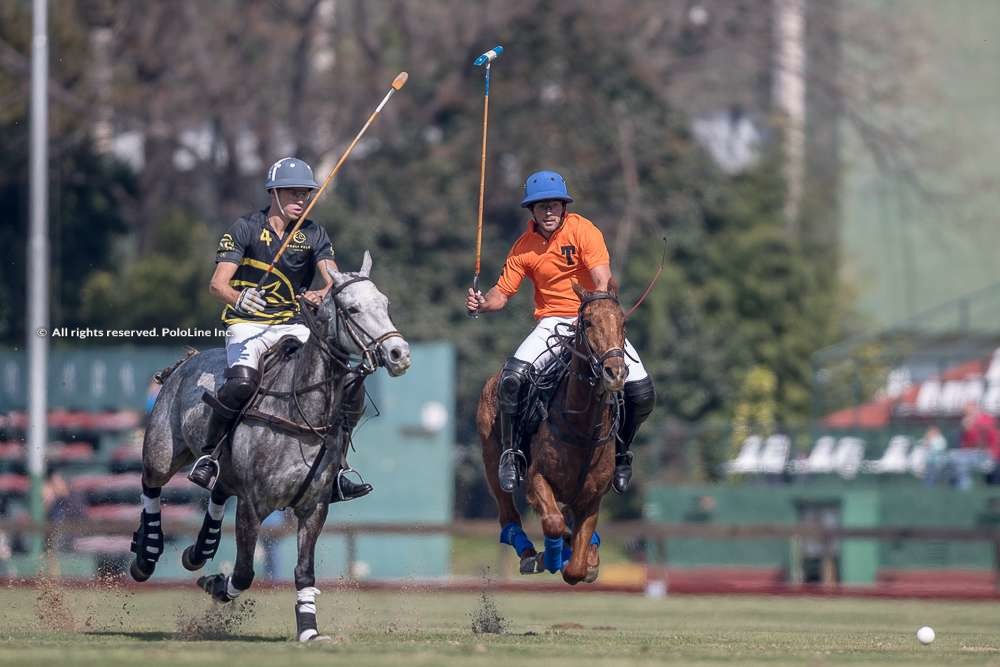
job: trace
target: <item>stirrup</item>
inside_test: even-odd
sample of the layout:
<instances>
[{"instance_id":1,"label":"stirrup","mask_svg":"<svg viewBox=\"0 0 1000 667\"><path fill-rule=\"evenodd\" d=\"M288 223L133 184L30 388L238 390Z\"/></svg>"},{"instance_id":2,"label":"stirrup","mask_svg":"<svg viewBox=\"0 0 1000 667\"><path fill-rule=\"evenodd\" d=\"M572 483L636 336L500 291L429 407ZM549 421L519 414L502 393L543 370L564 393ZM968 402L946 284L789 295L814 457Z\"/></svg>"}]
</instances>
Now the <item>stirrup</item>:
<instances>
[{"instance_id":1,"label":"stirrup","mask_svg":"<svg viewBox=\"0 0 1000 667\"><path fill-rule=\"evenodd\" d=\"M221 467L217 459L213 458L210 454L205 454L197 459L187 477L189 481L208 490L212 491L221 474ZM203 461L207 461L213 468L214 472L206 482L195 477L195 473L197 472Z\"/></svg>"},{"instance_id":2,"label":"stirrup","mask_svg":"<svg viewBox=\"0 0 1000 667\"><path fill-rule=\"evenodd\" d=\"M334 481L334 485L335 497L334 502L346 501L356 499L365 496L373 490L373 487L365 481L360 472L353 468L347 467L339 470ZM352 473L356 475L359 481L356 485L365 491L357 495L345 496L341 483L345 478L345 473ZM347 480L353 482L353 480Z\"/></svg>"},{"instance_id":3,"label":"stirrup","mask_svg":"<svg viewBox=\"0 0 1000 667\"><path fill-rule=\"evenodd\" d=\"M512 493L515 488L519 485L527 468L527 461L525 456L519 449L506 449L500 454L498 466L498 480L502 490L508 493ZM513 486L509 489L505 488L502 472L507 465L513 468L515 474Z\"/></svg>"}]
</instances>

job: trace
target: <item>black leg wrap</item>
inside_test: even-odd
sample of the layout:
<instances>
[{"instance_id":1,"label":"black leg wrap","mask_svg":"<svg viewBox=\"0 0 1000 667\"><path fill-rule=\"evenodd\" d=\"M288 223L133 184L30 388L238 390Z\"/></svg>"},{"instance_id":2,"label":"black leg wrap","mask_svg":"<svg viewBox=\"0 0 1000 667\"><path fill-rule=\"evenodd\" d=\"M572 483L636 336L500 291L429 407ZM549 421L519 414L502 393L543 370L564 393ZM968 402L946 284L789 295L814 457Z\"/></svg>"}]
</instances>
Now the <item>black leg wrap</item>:
<instances>
[{"instance_id":1,"label":"black leg wrap","mask_svg":"<svg viewBox=\"0 0 1000 667\"><path fill-rule=\"evenodd\" d=\"M161 513L147 513L144 509L141 514L139 529L133 533L130 551L135 554L135 566L138 570L139 576L144 575L146 579L151 575L159 558L163 551L163 541Z\"/></svg>"},{"instance_id":2,"label":"black leg wrap","mask_svg":"<svg viewBox=\"0 0 1000 667\"><path fill-rule=\"evenodd\" d=\"M203 523L195 542L193 558L197 561L203 563L208 560L213 559L216 554L221 541L222 527L222 520L214 520L210 515L206 513Z\"/></svg>"},{"instance_id":3,"label":"black leg wrap","mask_svg":"<svg viewBox=\"0 0 1000 667\"><path fill-rule=\"evenodd\" d=\"M142 483L142 494L151 499L160 497L161 493L161 487L150 487L146 485L144 481Z\"/></svg>"},{"instance_id":4,"label":"black leg wrap","mask_svg":"<svg viewBox=\"0 0 1000 667\"><path fill-rule=\"evenodd\" d=\"M320 591L311 586L297 587L297 600L295 608L296 622L296 639L301 642L328 639L319 635L317 629L317 619L316 598Z\"/></svg>"},{"instance_id":5,"label":"black leg wrap","mask_svg":"<svg viewBox=\"0 0 1000 667\"><path fill-rule=\"evenodd\" d=\"M216 574L214 575L200 577L197 581L197 585L212 596L217 602L226 603L235 599L228 594L227 577L222 574Z\"/></svg>"},{"instance_id":6,"label":"black leg wrap","mask_svg":"<svg viewBox=\"0 0 1000 667\"><path fill-rule=\"evenodd\" d=\"M315 609L315 604L297 602L295 611L297 631L295 636L304 642L318 634L317 629L317 623ZM304 637L304 633L309 630L313 631Z\"/></svg>"}]
</instances>

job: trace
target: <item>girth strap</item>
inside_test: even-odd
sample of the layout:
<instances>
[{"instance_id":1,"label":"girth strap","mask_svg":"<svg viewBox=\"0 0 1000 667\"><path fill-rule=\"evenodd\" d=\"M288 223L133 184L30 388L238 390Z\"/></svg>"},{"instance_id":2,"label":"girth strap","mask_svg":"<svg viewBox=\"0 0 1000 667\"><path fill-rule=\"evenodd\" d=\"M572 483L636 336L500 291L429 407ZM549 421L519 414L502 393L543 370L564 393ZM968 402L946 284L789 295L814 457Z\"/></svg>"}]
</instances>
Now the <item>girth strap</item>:
<instances>
[{"instance_id":1,"label":"girth strap","mask_svg":"<svg viewBox=\"0 0 1000 667\"><path fill-rule=\"evenodd\" d=\"M317 439L317 432L320 434L325 434L331 431L335 427L331 425L310 428L284 418L262 412L254 408L251 408L246 410L243 416L245 420L254 420L265 423L280 431L291 435L300 436L304 436L314 440Z\"/></svg>"}]
</instances>

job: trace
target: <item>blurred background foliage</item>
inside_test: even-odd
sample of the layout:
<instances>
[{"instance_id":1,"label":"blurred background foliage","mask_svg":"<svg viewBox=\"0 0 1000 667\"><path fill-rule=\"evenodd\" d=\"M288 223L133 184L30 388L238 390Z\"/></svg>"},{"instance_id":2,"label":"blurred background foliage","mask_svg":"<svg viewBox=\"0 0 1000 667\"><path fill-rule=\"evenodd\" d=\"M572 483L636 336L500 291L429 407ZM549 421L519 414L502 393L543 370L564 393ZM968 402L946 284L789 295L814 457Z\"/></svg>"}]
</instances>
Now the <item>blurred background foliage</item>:
<instances>
[{"instance_id":1,"label":"blurred background foliage","mask_svg":"<svg viewBox=\"0 0 1000 667\"><path fill-rule=\"evenodd\" d=\"M802 205L793 221L786 216L787 187L782 170L783 120L771 104L772 19L753 2L714 2L706 24L682 0L512 1L497 3L312 0L137 3L120 0L75 0L52 4L51 20L52 326L217 327L220 308L206 293L217 238L236 217L266 203L262 182L266 165L287 154L308 160L322 179L401 69L411 75L358 147L313 215L330 232L342 269L357 269L364 248L375 256L374 278L391 299L394 321L410 340L448 339L459 351L459 487L477 484L473 415L479 389L532 327L530 294L521 293L502 314L470 320L462 303L473 274L483 82L471 59L497 42L507 50L492 72L482 285L489 287L527 218L517 204L525 175L539 168L557 169L566 176L578 212L594 221L605 234L628 307L654 274L666 247L666 265L658 285L628 323L628 332L658 386L659 405L641 439L658 439L674 424L738 422L747 430L760 414L773 423L799 422L809 415L810 354L845 335L850 290L837 279L834 180L823 163L808 173ZM30 2L0 3L0 191L7 283L0 295L0 339L19 347L25 335L24 232L27 215L27 132ZM720 164L693 133L695 118L718 109L752 119L761 137L753 160L735 170ZM866 103L817 70L818 90L827 90L830 110ZM819 25L838 43L840 3L821 3ZM896 100L880 89L863 93L889 105ZM723 459L725 450L701 455Z\"/></svg>"}]
</instances>

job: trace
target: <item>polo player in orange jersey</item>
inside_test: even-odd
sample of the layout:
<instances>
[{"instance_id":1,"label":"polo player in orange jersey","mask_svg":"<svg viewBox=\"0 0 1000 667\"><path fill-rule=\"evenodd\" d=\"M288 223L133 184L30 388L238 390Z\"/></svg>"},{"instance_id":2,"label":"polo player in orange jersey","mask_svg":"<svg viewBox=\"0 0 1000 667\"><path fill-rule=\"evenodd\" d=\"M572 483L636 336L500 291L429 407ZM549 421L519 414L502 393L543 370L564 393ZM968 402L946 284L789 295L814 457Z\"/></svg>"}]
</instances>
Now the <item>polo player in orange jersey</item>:
<instances>
[{"instance_id":1,"label":"polo player in orange jersey","mask_svg":"<svg viewBox=\"0 0 1000 667\"><path fill-rule=\"evenodd\" d=\"M527 178L521 205L532 213L525 232L517 239L507 257L499 281L484 295L469 288L465 306L469 312L492 312L502 310L526 277L534 284L536 327L504 364L499 381L501 452L498 475L501 488L510 494L518 486L526 468L526 457L519 449L519 419L532 374L544 368L559 350L548 343L558 324L575 324L581 303L571 284L575 281L588 290L607 291L613 282L609 253L601 231L588 219L567 210L567 204L573 201L562 176L552 171L538 171ZM650 414L655 404L655 389L633 346L626 337L625 348L628 379L624 388L624 411L617 434L616 463L612 484L617 493L625 493L632 477L630 446L640 426Z\"/></svg>"}]
</instances>

